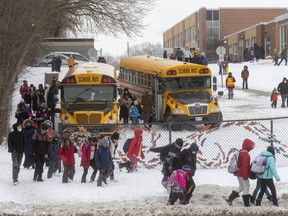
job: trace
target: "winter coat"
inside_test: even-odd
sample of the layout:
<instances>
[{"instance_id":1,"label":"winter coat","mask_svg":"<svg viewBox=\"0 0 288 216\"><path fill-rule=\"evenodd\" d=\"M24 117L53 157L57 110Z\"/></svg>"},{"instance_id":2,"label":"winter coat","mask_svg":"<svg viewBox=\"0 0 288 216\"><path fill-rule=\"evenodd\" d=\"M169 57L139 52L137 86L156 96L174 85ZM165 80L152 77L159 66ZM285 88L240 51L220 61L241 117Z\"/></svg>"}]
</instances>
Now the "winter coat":
<instances>
[{"instance_id":1,"label":"winter coat","mask_svg":"<svg viewBox=\"0 0 288 216\"><path fill-rule=\"evenodd\" d=\"M59 155L58 157L59 149L59 143L57 142L51 142L49 145L49 162L57 162L55 161L59 160Z\"/></svg>"},{"instance_id":2,"label":"winter coat","mask_svg":"<svg viewBox=\"0 0 288 216\"><path fill-rule=\"evenodd\" d=\"M246 69L247 70L243 69L245 70L242 70L241 74L241 78L246 79L248 79L249 75L249 70Z\"/></svg>"},{"instance_id":3,"label":"winter coat","mask_svg":"<svg viewBox=\"0 0 288 216\"><path fill-rule=\"evenodd\" d=\"M277 88L277 91L281 94L288 94L288 83L284 82L283 80L281 83L280 82Z\"/></svg>"},{"instance_id":4,"label":"winter coat","mask_svg":"<svg viewBox=\"0 0 288 216\"><path fill-rule=\"evenodd\" d=\"M24 136L24 150L25 154L30 155L32 155L33 154L32 149L32 145L33 141L32 141L34 133L35 135L35 130L33 126L28 126L24 128L23 128L22 132Z\"/></svg>"},{"instance_id":5,"label":"winter coat","mask_svg":"<svg viewBox=\"0 0 288 216\"><path fill-rule=\"evenodd\" d=\"M75 160L74 153L76 153L78 152L76 147L75 146L73 142L68 140L64 142L69 142L69 144L64 144L61 148L58 154L60 158L63 162L63 164L67 166L70 165L75 165Z\"/></svg>"},{"instance_id":6,"label":"winter coat","mask_svg":"<svg viewBox=\"0 0 288 216\"><path fill-rule=\"evenodd\" d=\"M278 96L280 94L276 92L272 92L271 97L271 101L277 101L278 100Z\"/></svg>"},{"instance_id":7,"label":"winter coat","mask_svg":"<svg viewBox=\"0 0 288 216\"><path fill-rule=\"evenodd\" d=\"M131 141L127 154L128 159L131 155L132 155L136 156L138 159L139 155L143 160L145 158L144 154L142 150L142 135L143 131L140 129L136 129L134 132L134 136L135 136Z\"/></svg>"},{"instance_id":8,"label":"winter coat","mask_svg":"<svg viewBox=\"0 0 288 216\"><path fill-rule=\"evenodd\" d=\"M234 174L239 177L243 177L244 180L247 180L249 176L250 168L250 156L249 151L251 151L254 147L254 142L249 139L246 139L243 141L242 148L240 151L239 157L238 160L238 167L239 167L238 171Z\"/></svg>"},{"instance_id":9,"label":"winter coat","mask_svg":"<svg viewBox=\"0 0 288 216\"><path fill-rule=\"evenodd\" d=\"M287 48L286 48L282 50L281 54L281 58L287 58Z\"/></svg>"},{"instance_id":10,"label":"winter coat","mask_svg":"<svg viewBox=\"0 0 288 216\"><path fill-rule=\"evenodd\" d=\"M88 169L90 165L91 148L91 145L89 143L85 142L81 147L82 156L81 159L81 163L80 165L84 168Z\"/></svg>"},{"instance_id":11,"label":"winter coat","mask_svg":"<svg viewBox=\"0 0 288 216\"><path fill-rule=\"evenodd\" d=\"M24 99L24 95L28 93L30 90L29 86L27 84L23 84L23 86L22 84L19 91L23 99Z\"/></svg>"},{"instance_id":12,"label":"winter coat","mask_svg":"<svg viewBox=\"0 0 288 216\"><path fill-rule=\"evenodd\" d=\"M67 61L69 67L71 67L75 65L75 61L73 57L70 56Z\"/></svg>"},{"instance_id":13,"label":"winter coat","mask_svg":"<svg viewBox=\"0 0 288 216\"><path fill-rule=\"evenodd\" d=\"M13 131L10 132L8 136L8 152L12 153L15 152L20 153L18 154L23 153L24 149L24 137L21 131L20 133L17 129L18 126L21 126L21 123L15 123L13 126Z\"/></svg>"},{"instance_id":14,"label":"winter coat","mask_svg":"<svg viewBox=\"0 0 288 216\"><path fill-rule=\"evenodd\" d=\"M175 143L171 144L169 144L163 147L151 148L150 151L155 152L159 152L160 154L160 159L163 163L162 174L165 176L170 176L174 170L176 170L180 168L182 164L181 157L179 156L181 151L180 149L176 147Z\"/></svg>"},{"instance_id":15,"label":"winter coat","mask_svg":"<svg viewBox=\"0 0 288 216\"><path fill-rule=\"evenodd\" d=\"M100 144L96 151L95 157L96 165L99 170L103 169L106 170L111 170L113 165L112 164L112 158L109 146L107 147L105 147Z\"/></svg>"},{"instance_id":16,"label":"winter coat","mask_svg":"<svg viewBox=\"0 0 288 216\"><path fill-rule=\"evenodd\" d=\"M191 176L193 176L195 175L197 160L196 156L199 149L199 148L196 143L192 143L188 149L185 149L181 151L180 156L182 161L182 165L188 165L191 169Z\"/></svg>"},{"instance_id":17,"label":"winter coat","mask_svg":"<svg viewBox=\"0 0 288 216\"><path fill-rule=\"evenodd\" d=\"M234 88L235 87L235 83L236 81L234 77L232 76L228 76L226 79L226 87L229 88Z\"/></svg>"},{"instance_id":18,"label":"winter coat","mask_svg":"<svg viewBox=\"0 0 288 216\"><path fill-rule=\"evenodd\" d=\"M262 151L260 155L266 157L267 157L265 171L263 174L258 176L258 178L263 179L271 179L274 177L278 181L280 181L280 178L277 172L277 170L275 164L275 158L271 152L267 151Z\"/></svg>"},{"instance_id":19,"label":"winter coat","mask_svg":"<svg viewBox=\"0 0 288 216\"><path fill-rule=\"evenodd\" d=\"M129 98L133 101L134 100L133 95L129 92L128 88L124 88L124 92L121 98L124 99L126 98L127 95L128 97Z\"/></svg>"},{"instance_id":20,"label":"winter coat","mask_svg":"<svg viewBox=\"0 0 288 216\"><path fill-rule=\"evenodd\" d=\"M146 93L142 96L141 103L143 106L143 112L147 113L148 112L152 112L153 105L154 103L152 97L152 96L147 93Z\"/></svg>"},{"instance_id":21,"label":"winter coat","mask_svg":"<svg viewBox=\"0 0 288 216\"><path fill-rule=\"evenodd\" d=\"M46 133L42 134L39 132L37 132L33 135L32 140L32 150L33 154L49 154L49 142L48 142Z\"/></svg>"},{"instance_id":22,"label":"winter coat","mask_svg":"<svg viewBox=\"0 0 288 216\"><path fill-rule=\"evenodd\" d=\"M132 105L129 110L129 116L132 118L136 118L140 117L140 114L138 108L134 105Z\"/></svg>"}]
</instances>

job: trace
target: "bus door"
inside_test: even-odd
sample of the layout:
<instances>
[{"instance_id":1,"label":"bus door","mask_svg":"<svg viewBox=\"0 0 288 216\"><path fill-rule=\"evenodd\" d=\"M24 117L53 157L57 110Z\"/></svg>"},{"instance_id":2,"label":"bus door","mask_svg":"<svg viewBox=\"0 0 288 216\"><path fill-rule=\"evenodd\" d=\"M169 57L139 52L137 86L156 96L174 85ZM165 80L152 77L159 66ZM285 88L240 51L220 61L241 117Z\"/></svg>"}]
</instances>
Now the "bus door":
<instances>
[{"instance_id":1,"label":"bus door","mask_svg":"<svg viewBox=\"0 0 288 216\"><path fill-rule=\"evenodd\" d=\"M155 118L156 122L162 121L163 119L163 88L162 83L160 78L156 78L154 79L155 93L155 99L154 97L155 105Z\"/></svg>"}]
</instances>

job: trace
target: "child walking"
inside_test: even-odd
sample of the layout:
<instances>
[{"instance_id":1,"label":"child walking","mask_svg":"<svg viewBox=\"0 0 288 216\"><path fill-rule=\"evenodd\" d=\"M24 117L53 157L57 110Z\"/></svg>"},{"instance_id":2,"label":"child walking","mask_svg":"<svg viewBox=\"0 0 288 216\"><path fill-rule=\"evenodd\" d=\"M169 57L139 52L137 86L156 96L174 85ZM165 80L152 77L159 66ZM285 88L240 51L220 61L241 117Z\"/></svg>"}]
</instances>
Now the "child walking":
<instances>
[{"instance_id":1,"label":"child walking","mask_svg":"<svg viewBox=\"0 0 288 216\"><path fill-rule=\"evenodd\" d=\"M183 165L180 169L173 171L173 172L169 178L168 181L168 186L166 187L171 188L171 189L167 205L174 205L174 204L179 198L179 204L182 205L187 204L186 201L186 194L185 196L186 190L186 183L189 179L189 174L191 171L191 169L189 165Z\"/></svg>"},{"instance_id":2,"label":"child walking","mask_svg":"<svg viewBox=\"0 0 288 216\"><path fill-rule=\"evenodd\" d=\"M53 135L51 144L49 146L49 167L47 175L47 178L52 178L53 173L55 173L60 167L60 160L58 155L59 151L59 141L60 137L58 133L54 133Z\"/></svg>"},{"instance_id":3,"label":"child walking","mask_svg":"<svg viewBox=\"0 0 288 216\"><path fill-rule=\"evenodd\" d=\"M74 153L77 153L78 151L73 142L69 138L67 135L64 137L63 138L63 145L60 150L59 152L59 156L62 161L63 161L64 169L62 180L62 183L68 183L68 178L71 180L73 180L75 173L75 160Z\"/></svg>"},{"instance_id":4,"label":"child walking","mask_svg":"<svg viewBox=\"0 0 288 216\"><path fill-rule=\"evenodd\" d=\"M271 103L272 101L271 106L272 108L276 108L277 106L278 97L279 93L277 91L275 87L273 91L272 90L271 99Z\"/></svg>"}]
</instances>

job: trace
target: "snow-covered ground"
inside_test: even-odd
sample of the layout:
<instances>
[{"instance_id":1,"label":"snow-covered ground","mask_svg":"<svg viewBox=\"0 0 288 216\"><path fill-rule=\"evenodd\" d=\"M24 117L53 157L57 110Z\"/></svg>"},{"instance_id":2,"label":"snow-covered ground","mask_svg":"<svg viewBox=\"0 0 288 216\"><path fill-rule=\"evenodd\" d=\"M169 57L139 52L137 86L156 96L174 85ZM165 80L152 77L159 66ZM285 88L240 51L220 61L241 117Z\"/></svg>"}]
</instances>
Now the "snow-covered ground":
<instances>
[{"instance_id":1,"label":"snow-covered ground","mask_svg":"<svg viewBox=\"0 0 288 216\"><path fill-rule=\"evenodd\" d=\"M244 208L241 198L235 199L233 207L228 206L224 199L238 183L236 177L228 173L226 169L198 169L194 179L197 186L189 205L183 206L166 206L168 195L160 183L162 176L159 169L146 169L142 167L135 173L120 172L119 168L115 170L115 178L119 181L115 182L108 181L108 185L98 188L95 183L80 184L82 171L77 171L73 182L66 184L61 183L62 174L57 174L51 179L46 179L47 168L44 172L44 182L36 183L32 181L33 171L22 168L19 175L20 184L15 187L12 183L12 176L11 157L4 144L0 148L0 215L288 215L288 176L287 167L279 167L278 172L282 181L275 183L279 199L279 207L274 207L265 198L261 207ZM218 90L223 90L224 94L220 99L220 105L225 119L239 119L287 116L288 109L280 108L281 100L279 96L278 109L272 109L270 105L270 96L271 92L287 74L288 67L283 64L277 68L269 60L256 63L230 64L230 70L235 77L237 86L233 100L227 100L227 90L222 87L221 77L218 73L218 66L213 64L209 66L218 80ZM37 85L44 82L44 73L49 72L51 68L28 68L26 73L19 78L19 82L15 86L15 91L13 95L13 102L14 108L19 101L19 88L23 79L27 79L29 84ZM250 90L242 90L241 72L245 64L249 67L250 75L248 82ZM60 79L66 74L67 68L61 68ZM251 194L255 186L256 181L251 181ZM11 126L14 122L14 109L11 114ZM242 140L235 140L235 142L242 142ZM226 75L223 79L225 83Z\"/></svg>"}]
</instances>

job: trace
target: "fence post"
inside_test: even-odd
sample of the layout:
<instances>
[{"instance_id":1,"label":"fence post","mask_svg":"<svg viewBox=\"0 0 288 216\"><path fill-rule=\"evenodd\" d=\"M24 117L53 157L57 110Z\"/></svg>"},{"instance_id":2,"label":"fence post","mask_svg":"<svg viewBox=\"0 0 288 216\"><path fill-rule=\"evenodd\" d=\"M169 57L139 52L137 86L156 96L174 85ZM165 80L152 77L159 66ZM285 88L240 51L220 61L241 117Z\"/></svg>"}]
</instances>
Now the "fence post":
<instances>
[{"instance_id":1,"label":"fence post","mask_svg":"<svg viewBox=\"0 0 288 216\"><path fill-rule=\"evenodd\" d=\"M170 120L168 123L169 129L168 127L169 131L169 144L173 143L172 142L172 131L171 133L172 129L171 131L172 126L170 125L172 125Z\"/></svg>"},{"instance_id":2,"label":"fence post","mask_svg":"<svg viewBox=\"0 0 288 216\"><path fill-rule=\"evenodd\" d=\"M271 146L273 146L274 135L273 132L273 119L271 119L270 122L270 130L271 128L270 134L270 138Z\"/></svg>"}]
</instances>

